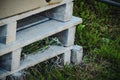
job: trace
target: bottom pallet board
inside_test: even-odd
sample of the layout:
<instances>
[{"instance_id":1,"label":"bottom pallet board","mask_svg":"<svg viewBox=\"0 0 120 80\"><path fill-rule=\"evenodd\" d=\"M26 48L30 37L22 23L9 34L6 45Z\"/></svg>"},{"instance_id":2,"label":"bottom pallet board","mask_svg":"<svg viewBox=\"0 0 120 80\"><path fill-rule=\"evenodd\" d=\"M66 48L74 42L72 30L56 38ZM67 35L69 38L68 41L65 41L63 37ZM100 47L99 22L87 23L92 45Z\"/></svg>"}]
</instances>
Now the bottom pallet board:
<instances>
[{"instance_id":1,"label":"bottom pallet board","mask_svg":"<svg viewBox=\"0 0 120 80\"><path fill-rule=\"evenodd\" d=\"M28 57L21 61L20 67L16 70L12 71L7 71L0 68L0 78L4 78L2 77L7 76L14 73L24 69L35 65L39 63L54 57L61 54L66 53L64 52L69 51L73 48L72 47L68 47L56 46L52 46L43 52L40 51L35 54L32 55L32 54L28 56Z\"/></svg>"}]
</instances>

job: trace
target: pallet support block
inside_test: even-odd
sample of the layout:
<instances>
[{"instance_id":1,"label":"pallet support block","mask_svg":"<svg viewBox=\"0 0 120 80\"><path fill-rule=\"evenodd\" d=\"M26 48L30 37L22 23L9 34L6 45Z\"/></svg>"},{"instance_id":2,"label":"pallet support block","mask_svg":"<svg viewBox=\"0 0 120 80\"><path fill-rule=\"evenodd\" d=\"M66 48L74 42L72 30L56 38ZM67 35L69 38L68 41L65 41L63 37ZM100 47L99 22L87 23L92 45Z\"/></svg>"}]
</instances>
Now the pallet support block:
<instances>
[{"instance_id":1,"label":"pallet support block","mask_svg":"<svg viewBox=\"0 0 120 80\"><path fill-rule=\"evenodd\" d=\"M7 71L11 71L17 69L18 68L20 63L20 59L21 49L20 49L13 51L9 53L2 56L0 56L0 68L1 68Z\"/></svg>"},{"instance_id":2,"label":"pallet support block","mask_svg":"<svg viewBox=\"0 0 120 80\"><path fill-rule=\"evenodd\" d=\"M52 9L48 10L44 12L43 11L44 16L57 20L62 21L68 21L72 18L73 8L73 2L69 2L67 3Z\"/></svg>"},{"instance_id":3,"label":"pallet support block","mask_svg":"<svg viewBox=\"0 0 120 80\"><path fill-rule=\"evenodd\" d=\"M4 43L7 44L16 40L16 30L17 22L13 22L9 23L7 25L1 26L0 27L0 43Z\"/></svg>"},{"instance_id":4,"label":"pallet support block","mask_svg":"<svg viewBox=\"0 0 120 80\"><path fill-rule=\"evenodd\" d=\"M57 35L58 38L63 45L63 46L67 46L65 47L69 46L73 46L74 44L75 35L76 27L74 26L70 28L59 33Z\"/></svg>"},{"instance_id":5,"label":"pallet support block","mask_svg":"<svg viewBox=\"0 0 120 80\"><path fill-rule=\"evenodd\" d=\"M20 64L20 60L21 54L22 49L20 48L12 52L12 59L11 66L11 70L15 70L19 68Z\"/></svg>"},{"instance_id":6,"label":"pallet support block","mask_svg":"<svg viewBox=\"0 0 120 80\"><path fill-rule=\"evenodd\" d=\"M70 60L71 56L71 51L69 50L65 52L64 53L63 55L64 65L69 65L71 62L71 58Z\"/></svg>"},{"instance_id":7,"label":"pallet support block","mask_svg":"<svg viewBox=\"0 0 120 80\"><path fill-rule=\"evenodd\" d=\"M73 47L73 48L71 52L71 62L74 64L80 64L82 62L83 52L83 48L80 46L76 45L74 46Z\"/></svg>"}]
</instances>

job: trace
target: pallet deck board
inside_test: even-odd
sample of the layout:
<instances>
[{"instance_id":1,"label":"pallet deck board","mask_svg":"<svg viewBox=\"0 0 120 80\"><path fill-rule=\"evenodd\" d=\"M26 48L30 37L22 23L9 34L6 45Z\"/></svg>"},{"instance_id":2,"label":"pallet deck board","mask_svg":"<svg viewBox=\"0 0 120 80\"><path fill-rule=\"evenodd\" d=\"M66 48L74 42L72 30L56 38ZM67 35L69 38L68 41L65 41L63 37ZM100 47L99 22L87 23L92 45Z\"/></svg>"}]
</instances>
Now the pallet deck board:
<instances>
[{"instance_id":1,"label":"pallet deck board","mask_svg":"<svg viewBox=\"0 0 120 80\"><path fill-rule=\"evenodd\" d=\"M24 69L35 65L39 63L54 57L58 55L62 54L67 51L72 49L72 47L68 47L56 46L52 46L43 52L39 51L35 54L32 54L28 56L25 60L21 60L21 64L19 68L15 70L11 71L7 71L0 69L1 70L0 74L1 72L0 77L1 79L3 77L11 74L19 71Z\"/></svg>"},{"instance_id":2,"label":"pallet deck board","mask_svg":"<svg viewBox=\"0 0 120 80\"><path fill-rule=\"evenodd\" d=\"M20 31L17 32L17 40L9 44L5 44L7 45L0 43L0 56L1 56L7 53L15 50L19 48L21 48L34 42L45 38L52 35L67 29L75 25L77 25L82 22L82 19L81 18L73 17L70 21L66 22L59 22L61 21L52 20L39 24L27 29Z\"/></svg>"},{"instance_id":3,"label":"pallet deck board","mask_svg":"<svg viewBox=\"0 0 120 80\"><path fill-rule=\"evenodd\" d=\"M52 5L50 5L39 8L26 12L19 14L18 14L14 16L3 19L0 19L0 26L4 25L5 24L11 23L11 22L19 20L33 15L36 14L37 14L44 11L51 9L64 4L70 2L74 0L65 0L60 3Z\"/></svg>"}]
</instances>

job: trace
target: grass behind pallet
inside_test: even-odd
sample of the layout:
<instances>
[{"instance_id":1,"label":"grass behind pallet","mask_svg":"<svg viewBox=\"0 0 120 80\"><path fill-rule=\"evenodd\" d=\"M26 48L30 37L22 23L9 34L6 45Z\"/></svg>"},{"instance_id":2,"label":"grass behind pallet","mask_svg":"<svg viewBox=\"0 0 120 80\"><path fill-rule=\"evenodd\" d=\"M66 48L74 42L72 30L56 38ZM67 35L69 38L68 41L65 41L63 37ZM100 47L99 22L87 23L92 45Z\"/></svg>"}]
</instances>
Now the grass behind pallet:
<instances>
[{"instance_id":1,"label":"grass behind pallet","mask_svg":"<svg viewBox=\"0 0 120 80\"><path fill-rule=\"evenodd\" d=\"M119 22L120 18L120 8L118 12L117 13L117 9L112 8L112 7L105 4L100 3L93 0L89 0L83 1L85 0L81 0L81 2L77 2L80 0L75 0L76 6L75 4L74 11L74 15L79 16L83 18L83 24L78 26L77 28L76 39L76 44L81 44L84 48L86 52L86 53L93 54L98 54L102 56L102 57L106 57L112 60L120 60L120 26ZM118 30L113 30L116 28ZM116 10L116 12L113 11Z\"/></svg>"},{"instance_id":2,"label":"grass behind pallet","mask_svg":"<svg viewBox=\"0 0 120 80\"><path fill-rule=\"evenodd\" d=\"M74 11L74 15L83 18L83 23L79 25L78 26L76 30L76 37L75 44L78 44L83 46L84 48L84 54L83 61L80 65L72 66L68 65L61 67L50 65L48 65L52 63L45 64L43 63L37 65L33 67L28 70L30 74L29 76L28 74L26 80L119 80L120 72L120 22L119 24L120 18L120 12L119 8L113 7L106 4L101 3L94 0L75 0Z\"/></svg>"}]
</instances>

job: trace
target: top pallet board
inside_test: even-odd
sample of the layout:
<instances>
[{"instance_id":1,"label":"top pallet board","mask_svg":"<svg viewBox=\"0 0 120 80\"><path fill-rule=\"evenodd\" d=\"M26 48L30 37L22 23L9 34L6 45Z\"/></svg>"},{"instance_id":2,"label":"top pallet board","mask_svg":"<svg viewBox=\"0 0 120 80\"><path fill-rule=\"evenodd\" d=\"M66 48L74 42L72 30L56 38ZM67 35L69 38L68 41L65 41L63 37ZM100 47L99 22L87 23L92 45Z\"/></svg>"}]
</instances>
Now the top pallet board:
<instances>
[{"instance_id":1,"label":"top pallet board","mask_svg":"<svg viewBox=\"0 0 120 80\"><path fill-rule=\"evenodd\" d=\"M48 5L45 5L41 7L35 8L35 9L31 9L31 10L24 12L18 14L17 12L16 14L10 16L7 16L5 17L5 14L7 14L10 15L10 12L7 13L4 13L4 9L3 12L1 11L1 7L3 4L1 4L1 1L3 1L1 0L0 2L0 26L7 24L56 7L64 4L73 1L73 0L62 0L61 2L53 4L53 3L50 3ZM34 3L30 4L30 7ZM2 16L3 13L4 17ZM11 1L11 0L8 0L8 1ZM52 0L52 1L55 1L55 0ZM26 5L25 3L24 5ZM6 1L6 0L3 0ZM40 5L40 3L39 4ZM21 1L21 0L20 0ZM42 0L41 0L42 1ZM47 1L47 0L46 0ZM57 1L57 0L56 0ZM59 0L58 0L59 1ZM9 14L8 13L9 13Z\"/></svg>"},{"instance_id":2,"label":"top pallet board","mask_svg":"<svg viewBox=\"0 0 120 80\"><path fill-rule=\"evenodd\" d=\"M52 4L54 4L62 2L64 0L0 0L0 19L15 15L21 13L32 10L38 8L46 6Z\"/></svg>"}]
</instances>

